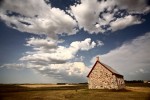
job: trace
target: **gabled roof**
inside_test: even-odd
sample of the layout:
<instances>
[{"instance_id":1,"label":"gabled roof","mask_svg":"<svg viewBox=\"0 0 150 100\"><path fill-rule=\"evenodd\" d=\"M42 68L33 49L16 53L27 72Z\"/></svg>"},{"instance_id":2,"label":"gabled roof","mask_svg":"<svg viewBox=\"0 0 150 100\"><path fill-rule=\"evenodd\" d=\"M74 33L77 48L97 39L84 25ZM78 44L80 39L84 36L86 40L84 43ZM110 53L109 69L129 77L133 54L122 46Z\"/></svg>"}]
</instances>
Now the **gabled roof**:
<instances>
[{"instance_id":1,"label":"gabled roof","mask_svg":"<svg viewBox=\"0 0 150 100\"><path fill-rule=\"evenodd\" d=\"M99 63L103 66L113 74L120 77L122 77L124 76L120 74L115 70L109 66L105 64L100 62L101 61L96 61L96 62L87 76L88 78L89 76L95 67L97 63Z\"/></svg>"}]
</instances>

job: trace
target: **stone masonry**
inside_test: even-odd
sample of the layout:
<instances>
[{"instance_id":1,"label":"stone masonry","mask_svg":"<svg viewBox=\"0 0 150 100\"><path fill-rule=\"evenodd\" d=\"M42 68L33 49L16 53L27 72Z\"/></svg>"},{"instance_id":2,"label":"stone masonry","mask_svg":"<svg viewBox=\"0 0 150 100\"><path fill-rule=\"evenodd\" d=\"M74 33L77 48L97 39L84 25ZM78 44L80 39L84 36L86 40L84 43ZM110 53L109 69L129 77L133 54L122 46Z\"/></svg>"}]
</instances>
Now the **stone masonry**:
<instances>
[{"instance_id":1,"label":"stone masonry","mask_svg":"<svg viewBox=\"0 0 150 100\"><path fill-rule=\"evenodd\" d=\"M123 89L125 86L124 80L122 75L118 74L119 73L114 73L113 70L111 70L101 63L102 62L97 61L96 62L91 71L87 77L88 77L88 85L89 89Z\"/></svg>"}]
</instances>

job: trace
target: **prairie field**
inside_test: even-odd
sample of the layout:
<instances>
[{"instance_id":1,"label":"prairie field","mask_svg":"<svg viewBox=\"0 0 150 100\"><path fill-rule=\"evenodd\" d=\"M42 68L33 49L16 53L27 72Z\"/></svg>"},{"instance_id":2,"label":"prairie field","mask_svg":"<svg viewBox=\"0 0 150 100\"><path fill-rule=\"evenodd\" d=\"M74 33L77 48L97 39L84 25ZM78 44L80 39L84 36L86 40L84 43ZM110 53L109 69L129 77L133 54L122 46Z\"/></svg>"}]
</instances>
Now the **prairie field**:
<instances>
[{"instance_id":1,"label":"prairie field","mask_svg":"<svg viewBox=\"0 0 150 100\"><path fill-rule=\"evenodd\" d=\"M150 100L150 84L136 83L129 83L131 84L126 84L126 88L122 90L89 90L87 87L87 85L78 84L74 85L65 85L47 84L1 84L0 87L0 100Z\"/></svg>"}]
</instances>

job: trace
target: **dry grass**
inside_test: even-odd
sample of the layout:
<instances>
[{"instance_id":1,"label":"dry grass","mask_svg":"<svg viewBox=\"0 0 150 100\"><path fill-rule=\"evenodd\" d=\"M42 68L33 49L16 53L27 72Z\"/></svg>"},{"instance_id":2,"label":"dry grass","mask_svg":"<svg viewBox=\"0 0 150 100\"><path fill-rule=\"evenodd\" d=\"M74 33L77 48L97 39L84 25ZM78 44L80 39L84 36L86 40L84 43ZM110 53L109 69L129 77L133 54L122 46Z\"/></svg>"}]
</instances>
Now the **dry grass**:
<instances>
[{"instance_id":1,"label":"dry grass","mask_svg":"<svg viewBox=\"0 0 150 100\"><path fill-rule=\"evenodd\" d=\"M146 87L131 87L127 86L126 89L131 91L134 92L141 92L148 93L149 92L150 94L150 88Z\"/></svg>"},{"instance_id":2,"label":"dry grass","mask_svg":"<svg viewBox=\"0 0 150 100\"><path fill-rule=\"evenodd\" d=\"M48 87L49 85L43 86L45 85L40 85L40 88L39 85L33 86L34 88L30 88L22 86L16 85L0 85L0 100L150 100L150 87L144 87L146 86L140 87L136 86L136 87L127 86L126 89L117 91L118 90L89 90L86 85L66 86L59 87L60 85L55 87L53 86ZM34 87L38 86L37 88Z\"/></svg>"},{"instance_id":3,"label":"dry grass","mask_svg":"<svg viewBox=\"0 0 150 100\"><path fill-rule=\"evenodd\" d=\"M74 85L67 85L69 84L64 85L50 84L25 84L21 85L18 85L18 86L30 88L41 88L45 87L43 88L48 87L58 87L71 86L76 86Z\"/></svg>"}]
</instances>

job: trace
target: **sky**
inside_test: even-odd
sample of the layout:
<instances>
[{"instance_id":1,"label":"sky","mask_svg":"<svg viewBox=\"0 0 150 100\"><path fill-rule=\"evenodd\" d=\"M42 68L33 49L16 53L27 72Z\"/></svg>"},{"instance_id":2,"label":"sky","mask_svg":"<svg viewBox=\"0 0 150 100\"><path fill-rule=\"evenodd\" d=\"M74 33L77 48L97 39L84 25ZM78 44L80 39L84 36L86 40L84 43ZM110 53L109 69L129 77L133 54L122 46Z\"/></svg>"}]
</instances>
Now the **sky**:
<instances>
[{"instance_id":1,"label":"sky","mask_svg":"<svg viewBox=\"0 0 150 100\"><path fill-rule=\"evenodd\" d=\"M14 0L0 0L0 72L0 83L57 83L61 82L72 83L78 83L87 82L87 75L94 64L98 55L100 57L100 61L110 66L124 76L124 80L150 80L150 33L150 0L37 0Z\"/></svg>"}]
</instances>

